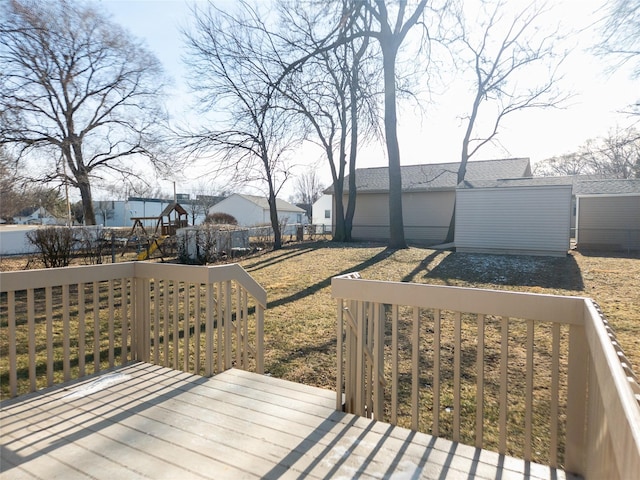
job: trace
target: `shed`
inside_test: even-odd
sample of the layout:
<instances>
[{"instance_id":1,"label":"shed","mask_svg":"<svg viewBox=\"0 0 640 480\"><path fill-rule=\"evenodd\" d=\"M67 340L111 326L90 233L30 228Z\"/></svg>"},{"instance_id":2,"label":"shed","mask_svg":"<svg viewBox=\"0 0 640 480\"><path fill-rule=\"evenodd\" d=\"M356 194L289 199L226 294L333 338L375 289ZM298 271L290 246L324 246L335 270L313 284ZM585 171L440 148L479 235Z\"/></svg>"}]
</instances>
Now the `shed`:
<instances>
[{"instance_id":1,"label":"shed","mask_svg":"<svg viewBox=\"0 0 640 480\"><path fill-rule=\"evenodd\" d=\"M544 178L522 178L509 180L463 182L456 191L456 204L455 245L457 251L464 252L561 256L565 256L570 248L570 228L572 184L559 185L556 181L546 182Z\"/></svg>"},{"instance_id":2,"label":"shed","mask_svg":"<svg viewBox=\"0 0 640 480\"><path fill-rule=\"evenodd\" d=\"M577 248L585 249L621 251L640 251L640 179L613 179L593 182L581 182L578 186L576 194L577 204L577 229L576 238Z\"/></svg>"}]
</instances>

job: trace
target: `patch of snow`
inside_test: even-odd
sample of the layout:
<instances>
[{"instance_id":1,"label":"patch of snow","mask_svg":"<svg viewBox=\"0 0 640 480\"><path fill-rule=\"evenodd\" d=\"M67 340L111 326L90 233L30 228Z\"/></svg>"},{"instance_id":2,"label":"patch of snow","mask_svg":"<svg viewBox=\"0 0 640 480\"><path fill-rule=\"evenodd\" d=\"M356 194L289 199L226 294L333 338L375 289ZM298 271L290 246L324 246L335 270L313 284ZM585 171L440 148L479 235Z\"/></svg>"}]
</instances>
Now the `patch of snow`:
<instances>
[{"instance_id":1,"label":"patch of snow","mask_svg":"<svg viewBox=\"0 0 640 480\"><path fill-rule=\"evenodd\" d=\"M82 385L74 391L66 395L65 398L81 398L105 389L109 387L123 382L130 379L130 376L122 373L112 373L110 374L104 375L97 379L89 383Z\"/></svg>"}]
</instances>

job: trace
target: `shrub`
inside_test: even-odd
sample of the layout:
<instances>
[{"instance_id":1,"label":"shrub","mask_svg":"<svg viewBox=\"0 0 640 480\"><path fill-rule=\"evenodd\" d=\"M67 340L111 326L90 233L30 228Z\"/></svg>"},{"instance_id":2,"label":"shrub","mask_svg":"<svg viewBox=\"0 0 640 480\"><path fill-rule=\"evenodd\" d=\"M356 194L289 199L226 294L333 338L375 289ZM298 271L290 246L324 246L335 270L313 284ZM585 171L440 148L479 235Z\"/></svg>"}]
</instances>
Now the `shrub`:
<instances>
[{"instance_id":1,"label":"shrub","mask_svg":"<svg viewBox=\"0 0 640 480\"><path fill-rule=\"evenodd\" d=\"M206 220L205 218L205 223L217 224L221 224L238 225L237 219L233 216L229 214L221 212L217 212L212 214L207 215Z\"/></svg>"},{"instance_id":2,"label":"shrub","mask_svg":"<svg viewBox=\"0 0 640 480\"><path fill-rule=\"evenodd\" d=\"M75 242L71 228L67 227L46 227L27 232L27 238L31 244L35 246L42 261L46 268L64 267L69 265L73 248Z\"/></svg>"},{"instance_id":3,"label":"shrub","mask_svg":"<svg viewBox=\"0 0 640 480\"><path fill-rule=\"evenodd\" d=\"M104 256L109 254L108 249L109 245L104 236L104 230L101 228L86 227L77 229L77 241L79 249L79 254L83 260L83 263L91 265L98 264L103 264Z\"/></svg>"}]
</instances>

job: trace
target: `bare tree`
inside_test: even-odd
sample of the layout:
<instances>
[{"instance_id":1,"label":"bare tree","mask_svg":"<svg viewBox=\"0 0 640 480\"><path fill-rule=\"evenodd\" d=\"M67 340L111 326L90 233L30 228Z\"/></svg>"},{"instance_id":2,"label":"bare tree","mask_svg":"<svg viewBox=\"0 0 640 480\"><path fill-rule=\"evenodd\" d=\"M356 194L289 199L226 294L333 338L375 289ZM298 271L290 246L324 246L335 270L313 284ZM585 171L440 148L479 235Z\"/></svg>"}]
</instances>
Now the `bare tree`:
<instances>
[{"instance_id":1,"label":"bare tree","mask_svg":"<svg viewBox=\"0 0 640 480\"><path fill-rule=\"evenodd\" d=\"M464 59L468 58L469 69L473 74L473 98L466 122L457 177L458 184L464 180L469 159L484 146L497 138L502 122L511 114L534 108L559 107L568 96L557 89L561 77L557 71L566 54L557 54L555 45L559 35L558 30L546 31L541 26L548 8L532 3L510 18L505 15L507 0L481 0L480 13L474 12L473 19L467 19L462 10L457 14ZM534 69L542 69L544 81L537 83L527 82L527 74L533 78L531 72L540 73ZM455 206L445 242L454 241ZM488 129L482 130L479 121L482 117L487 121Z\"/></svg>"},{"instance_id":2,"label":"bare tree","mask_svg":"<svg viewBox=\"0 0 640 480\"><path fill-rule=\"evenodd\" d=\"M359 142L378 135L378 104L377 85L381 79L378 62L371 50L368 36L356 37L371 25L361 25L356 22L349 23L351 41L342 43L338 42L329 49L323 48L325 41L323 33L341 20L349 5L348 1L318 3L281 2L282 24L287 30L288 44L293 46L292 56L300 56L315 53L306 60L302 68L293 69L279 85L282 94L292 105L293 110L303 116L308 126L307 140L318 145L323 150L331 172L334 197L334 210L335 228L333 234L333 241L350 241L356 198L356 162ZM345 174L349 172L349 193L346 209L344 204Z\"/></svg>"},{"instance_id":3,"label":"bare tree","mask_svg":"<svg viewBox=\"0 0 640 480\"><path fill-rule=\"evenodd\" d=\"M634 129L617 129L611 132L607 137L597 140L588 140L582 149L582 155L587 163L594 173L599 174L607 178L640 178L640 132Z\"/></svg>"},{"instance_id":4,"label":"bare tree","mask_svg":"<svg viewBox=\"0 0 640 480\"><path fill-rule=\"evenodd\" d=\"M24 209L41 206L54 216L64 216L64 201L61 197L59 189L29 181L19 174L15 159L0 147L0 218L9 221Z\"/></svg>"},{"instance_id":5,"label":"bare tree","mask_svg":"<svg viewBox=\"0 0 640 480\"><path fill-rule=\"evenodd\" d=\"M602 24L602 30L603 38L596 49L599 53L617 59L613 68L618 68L627 63L632 64L632 74L634 78L640 78L640 0L615 0L607 3L607 12Z\"/></svg>"},{"instance_id":6,"label":"bare tree","mask_svg":"<svg viewBox=\"0 0 640 480\"><path fill-rule=\"evenodd\" d=\"M548 159L538 163L534 169L534 174L542 176L588 174L598 175L604 178L640 178L640 132L632 128L623 129L617 128L610 132L607 137L587 140L576 152Z\"/></svg>"},{"instance_id":7,"label":"bare tree","mask_svg":"<svg viewBox=\"0 0 640 480\"><path fill-rule=\"evenodd\" d=\"M580 152L576 152L549 158L536 163L533 169L533 176L553 176L580 175L593 173L586 161L585 157Z\"/></svg>"},{"instance_id":8,"label":"bare tree","mask_svg":"<svg viewBox=\"0 0 640 480\"><path fill-rule=\"evenodd\" d=\"M374 0L362 2L364 12L372 17L379 26L379 30L369 30L368 35L377 39L380 46L382 55L384 86L384 122L386 143L388 159L389 189L389 217L390 229L389 248L407 248L404 233L404 229L402 205L402 181L401 176L400 153L397 131L397 121L396 64L399 51L409 32L421 20L428 0L420 0L411 11L407 11L407 0L400 0L395 9L395 14L389 10L386 0Z\"/></svg>"},{"instance_id":9,"label":"bare tree","mask_svg":"<svg viewBox=\"0 0 640 480\"><path fill-rule=\"evenodd\" d=\"M271 33L264 22L268 15L255 9L242 1L235 12L224 12L210 3L206 8L193 7L194 29L190 32L184 32L189 51L187 62L193 74L191 85L200 98L203 110L216 111L216 128L190 134L189 139L193 151L212 151L219 163L215 169L218 174L221 170L232 171L246 182L258 181L265 186L274 236L274 250L282 247L280 224L277 213L276 197L289 175L286 159L288 151L298 139L293 133L290 113L278 106L275 80L280 72L276 35Z\"/></svg>"},{"instance_id":10,"label":"bare tree","mask_svg":"<svg viewBox=\"0 0 640 480\"><path fill-rule=\"evenodd\" d=\"M133 173L126 159L133 155L142 155L157 162L158 158L153 151L159 127L164 121L164 113L159 103L162 86L162 69L157 59L127 32L90 5L69 0L7 0L0 7L0 70L2 74L0 91L0 143L14 146L20 158L29 157L39 162L46 162L44 179L67 182L80 191L86 224L95 224L91 187L92 181L102 172Z\"/></svg>"},{"instance_id":11,"label":"bare tree","mask_svg":"<svg viewBox=\"0 0 640 480\"><path fill-rule=\"evenodd\" d=\"M313 204L322 194L324 187L321 183L316 169L311 168L295 178L295 186L296 196L300 203L309 204Z\"/></svg>"}]
</instances>

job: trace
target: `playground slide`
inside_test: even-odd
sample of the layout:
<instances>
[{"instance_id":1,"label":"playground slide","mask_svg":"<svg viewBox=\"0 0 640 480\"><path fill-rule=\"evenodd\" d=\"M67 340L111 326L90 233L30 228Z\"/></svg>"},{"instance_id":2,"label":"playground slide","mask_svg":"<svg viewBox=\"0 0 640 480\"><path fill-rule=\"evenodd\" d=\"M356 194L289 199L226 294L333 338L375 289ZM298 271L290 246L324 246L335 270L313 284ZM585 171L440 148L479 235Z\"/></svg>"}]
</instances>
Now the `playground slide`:
<instances>
[{"instance_id":1,"label":"playground slide","mask_svg":"<svg viewBox=\"0 0 640 480\"><path fill-rule=\"evenodd\" d=\"M160 236L152 242L148 248L142 251L138 254L137 259L139 261L145 260L151 256L155 251L165 240L169 236Z\"/></svg>"}]
</instances>

